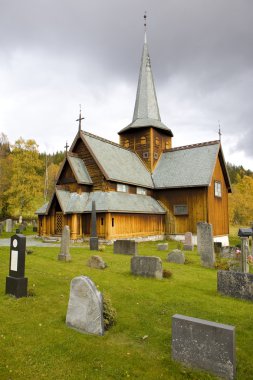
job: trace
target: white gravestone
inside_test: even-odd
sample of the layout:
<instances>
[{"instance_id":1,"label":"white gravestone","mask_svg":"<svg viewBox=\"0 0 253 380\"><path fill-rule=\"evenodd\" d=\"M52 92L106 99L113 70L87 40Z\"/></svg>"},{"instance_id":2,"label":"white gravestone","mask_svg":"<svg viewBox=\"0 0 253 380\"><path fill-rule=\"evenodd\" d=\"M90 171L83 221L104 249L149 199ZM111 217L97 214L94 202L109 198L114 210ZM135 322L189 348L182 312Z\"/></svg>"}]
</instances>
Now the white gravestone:
<instances>
[{"instance_id":1,"label":"white gravestone","mask_svg":"<svg viewBox=\"0 0 253 380\"><path fill-rule=\"evenodd\" d=\"M70 327L80 332L93 334L100 335L104 335L103 307L103 300L102 295L97 289L95 285L88 276L80 276L74 278L71 282L70 295L66 319L66 324Z\"/></svg>"}]
</instances>

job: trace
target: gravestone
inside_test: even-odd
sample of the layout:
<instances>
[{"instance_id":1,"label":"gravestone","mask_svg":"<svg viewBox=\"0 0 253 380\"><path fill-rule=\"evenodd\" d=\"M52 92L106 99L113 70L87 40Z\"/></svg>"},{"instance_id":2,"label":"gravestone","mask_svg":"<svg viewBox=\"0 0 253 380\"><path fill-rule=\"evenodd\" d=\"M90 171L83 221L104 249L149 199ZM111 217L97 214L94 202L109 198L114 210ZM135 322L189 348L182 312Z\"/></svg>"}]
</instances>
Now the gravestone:
<instances>
[{"instance_id":1,"label":"gravestone","mask_svg":"<svg viewBox=\"0 0 253 380\"><path fill-rule=\"evenodd\" d=\"M197 225L197 243L198 251L201 257L201 261L203 266L212 268L213 267L214 267L215 260L214 247L213 236L212 225L208 223L204 222L198 222Z\"/></svg>"},{"instance_id":2,"label":"gravestone","mask_svg":"<svg viewBox=\"0 0 253 380\"><path fill-rule=\"evenodd\" d=\"M184 264L185 262L185 258L184 254L181 250L175 249L169 253L167 257L167 261L170 262L180 264Z\"/></svg>"},{"instance_id":3,"label":"gravestone","mask_svg":"<svg viewBox=\"0 0 253 380\"><path fill-rule=\"evenodd\" d=\"M5 231L8 232L12 232L13 227L13 223L12 219L7 219L5 223Z\"/></svg>"},{"instance_id":4,"label":"gravestone","mask_svg":"<svg viewBox=\"0 0 253 380\"><path fill-rule=\"evenodd\" d=\"M114 241L114 251L112 251L116 254L135 255L139 254L138 253L138 243L133 240L118 240Z\"/></svg>"},{"instance_id":5,"label":"gravestone","mask_svg":"<svg viewBox=\"0 0 253 380\"><path fill-rule=\"evenodd\" d=\"M193 251L194 247L193 243L192 234L191 232L186 232L185 234L185 238L183 246L183 250L188 251Z\"/></svg>"},{"instance_id":6,"label":"gravestone","mask_svg":"<svg viewBox=\"0 0 253 380\"><path fill-rule=\"evenodd\" d=\"M104 269L108 266L106 264L101 257L97 255L93 255L93 257L92 255L88 261L87 265L92 268L100 269Z\"/></svg>"},{"instance_id":7,"label":"gravestone","mask_svg":"<svg viewBox=\"0 0 253 380\"><path fill-rule=\"evenodd\" d=\"M157 249L160 251L167 251L168 249L168 243L160 243L157 245Z\"/></svg>"},{"instance_id":8,"label":"gravestone","mask_svg":"<svg viewBox=\"0 0 253 380\"><path fill-rule=\"evenodd\" d=\"M70 230L69 226L65 225L62 232L61 246L59 255L58 256L58 260L63 261L71 261L71 258L69 250L70 242Z\"/></svg>"},{"instance_id":9,"label":"gravestone","mask_svg":"<svg viewBox=\"0 0 253 380\"><path fill-rule=\"evenodd\" d=\"M90 245L90 250L98 250L98 239L96 225L96 208L95 201L92 201L92 207L91 224L91 228Z\"/></svg>"},{"instance_id":10,"label":"gravestone","mask_svg":"<svg viewBox=\"0 0 253 380\"><path fill-rule=\"evenodd\" d=\"M217 254L221 255L222 251L222 243L220 242L214 242L214 250L215 254Z\"/></svg>"},{"instance_id":11,"label":"gravestone","mask_svg":"<svg viewBox=\"0 0 253 380\"><path fill-rule=\"evenodd\" d=\"M10 294L16 296L14 297L19 298L27 296L27 289L28 279L24 277L25 273L25 265L26 241L26 237L20 234L16 234L11 237L10 253L9 272L9 276L6 277L6 294Z\"/></svg>"},{"instance_id":12,"label":"gravestone","mask_svg":"<svg viewBox=\"0 0 253 380\"><path fill-rule=\"evenodd\" d=\"M3 223L0 223L0 236L3 232Z\"/></svg>"},{"instance_id":13,"label":"gravestone","mask_svg":"<svg viewBox=\"0 0 253 380\"><path fill-rule=\"evenodd\" d=\"M246 237L241 237L241 247L240 264L240 268L243 273L248 273L249 271L249 266L247 260L247 258L249 254L249 239Z\"/></svg>"},{"instance_id":14,"label":"gravestone","mask_svg":"<svg viewBox=\"0 0 253 380\"><path fill-rule=\"evenodd\" d=\"M154 277L158 279L162 279L163 276L162 263L161 259L159 257L151 256L133 256L131 259L131 272L133 275L137 275L147 277Z\"/></svg>"},{"instance_id":15,"label":"gravestone","mask_svg":"<svg viewBox=\"0 0 253 380\"><path fill-rule=\"evenodd\" d=\"M217 273L217 291L222 294L225 295L237 298L249 300L253 301L253 274L240 272L228 271L219 270Z\"/></svg>"},{"instance_id":16,"label":"gravestone","mask_svg":"<svg viewBox=\"0 0 253 380\"><path fill-rule=\"evenodd\" d=\"M25 224L21 224L19 227L19 230L21 233L26 230L26 228Z\"/></svg>"},{"instance_id":17,"label":"gravestone","mask_svg":"<svg viewBox=\"0 0 253 380\"><path fill-rule=\"evenodd\" d=\"M235 339L235 328L234 326L217 323L201 319L188 317L183 315L175 314L172 318L172 356L174 360L182 362L185 365L209 371L218 376L231 380L235 379L236 373Z\"/></svg>"},{"instance_id":18,"label":"gravestone","mask_svg":"<svg viewBox=\"0 0 253 380\"><path fill-rule=\"evenodd\" d=\"M69 300L66 319L66 324L70 327L80 332L93 334L100 335L104 335L103 307L103 300L102 295L97 289L95 285L89 277L83 276L79 276L72 279L71 283Z\"/></svg>"}]
</instances>

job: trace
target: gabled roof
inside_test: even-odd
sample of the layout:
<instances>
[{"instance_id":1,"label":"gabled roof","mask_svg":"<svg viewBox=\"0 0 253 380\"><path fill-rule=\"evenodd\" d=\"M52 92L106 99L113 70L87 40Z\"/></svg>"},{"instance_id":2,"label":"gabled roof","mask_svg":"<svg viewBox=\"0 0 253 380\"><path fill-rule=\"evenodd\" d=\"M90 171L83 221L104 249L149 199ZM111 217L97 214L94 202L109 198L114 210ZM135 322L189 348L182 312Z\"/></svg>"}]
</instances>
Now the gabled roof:
<instances>
[{"instance_id":1,"label":"gabled roof","mask_svg":"<svg viewBox=\"0 0 253 380\"><path fill-rule=\"evenodd\" d=\"M55 195L57 199L64 214L73 213L90 213L92 210L92 201L96 201L96 212L111 212L134 213L159 214L165 214L165 211L158 201L149 196L115 192L104 192L100 191L89 193L84 193L80 194L57 189ZM43 206L43 207L36 211L37 214L47 214L49 210L51 202Z\"/></svg>"},{"instance_id":2,"label":"gabled roof","mask_svg":"<svg viewBox=\"0 0 253 380\"><path fill-rule=\"evenodd\" d=\"M211 181L216 162L218 155L220 156L224 176L228 189L231 189L229 178L221 149L220 142L218 141L209 142L171 149L163 153L158 163L152 176L154 182L155 188L175 188L186 187L209 186Z\"/></svg>"},{"instance_id":3,"label":"gabled roof","mask_svg":"<svg viewBox=\"0 0 253 380\"><path fill-rule=\"evenodd\" d=\"M158 129L162 129L167 135L173 136L171 130L164 124L161 121L155 88L148 49L146 34L145 31L144 43L141 61L137 91L134 111L132 123L131 123L126 127L122 129L119 133L120 134L126 131L142 127L154 127Z\"/></svg>"},{"instance_id":4,"label":"gabled roof","mask_svg":"<svg viewBox=\"0 0 253 380\"><path fill-rule=\"evenodd\" d=\"M78 157L68 153L63 162L59 171L56 182L58 182L58 181L65 166L67 162L68 162L78 184L83 184L92 185L92 181L85 165L83 161L83 160Z\"/></svg>"},{"instance_id":5,"label":"gabled roof","mask_svg":"<svg viewBox=\"0 0 253 380\"><path fill-rule=\"evenodd\" d=\"M78 184L92 184L92 181L85 165L82 159L69 155L68 155L67 159L69 163L74 174Z\"/></svg>"},{"instance_id":6,"label":"gabled roof","mask_svg":"<svg viewBox=\"0 0 253 380\"><path fill-rule=\"evenodd\" d=\"M81 131L80 136L92 155L103 174L107 180L130 184L149 188L153 188L153 183L150 172L147 169L136 153L117 144L86 132Z\"/></svg>"}]
</instances>

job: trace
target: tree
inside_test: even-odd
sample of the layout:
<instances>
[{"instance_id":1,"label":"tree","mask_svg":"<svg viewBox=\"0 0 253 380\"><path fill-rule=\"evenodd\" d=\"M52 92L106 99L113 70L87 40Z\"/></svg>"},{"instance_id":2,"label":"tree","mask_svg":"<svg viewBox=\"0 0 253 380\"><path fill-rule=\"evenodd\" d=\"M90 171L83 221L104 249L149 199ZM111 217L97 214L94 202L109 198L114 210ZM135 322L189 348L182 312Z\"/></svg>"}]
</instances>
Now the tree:
<instances>
[{"instance_id":1,"label":"tree","mask_svg":"<svg viewBox=\"0 0 253 380\"><path fill-rule=\"evenodd\" d=\"M229 198L229 208L230 222L233 224L249 225L249 224L253 219L253 178L245 175L245 176L233 186L233 192Z\"/></svg>"},{"instance_id":2,"label":"tree","mask_svg":"<svg viewBox=\"0 0 253 380\"><path fill-rule=\"evenodd\" d=\"M4 191L4 197L5 195L9 214L13 216L23 215L24 216L32 216L37 208L38 208L43 201L43 178L41 174L43 171L43 164L39 157L38 146L35 141L30 139L26 141L22 138L19 138L12 147L10 155L11 157L11 180L8 189Z\"/></svg>"}]
</instances>

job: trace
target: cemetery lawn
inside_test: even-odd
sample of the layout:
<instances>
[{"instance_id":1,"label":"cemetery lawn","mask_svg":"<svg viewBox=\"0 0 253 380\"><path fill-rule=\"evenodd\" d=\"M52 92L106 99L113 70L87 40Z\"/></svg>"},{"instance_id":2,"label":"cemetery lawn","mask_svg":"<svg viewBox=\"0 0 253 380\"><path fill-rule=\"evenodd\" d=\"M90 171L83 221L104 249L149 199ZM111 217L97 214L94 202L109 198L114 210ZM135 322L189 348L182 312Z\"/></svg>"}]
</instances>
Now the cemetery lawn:
<instances>
[{"instance_id":1,"label":"cemetery lawn","mask_svg":"<svg viewBox=\"0 0 253 380\"><path fill-rule=\"evenodd\" d=\"M5 294L5 279L8 274L9 256L9 248L0 248L0 379L6 380L31 379L71 379L75 380L92 379L139 379L143 380L170 379L193 379L200 380L215 379L216 377L201 371L189 369L171 360L171 317L176 313L236 326L237 380L253 379L252 345L253 341L253 303L219 295L216 290L216 270L202 268L196 251L186 253L187 264L183 265L169 263L165 261L167 253L156 249L158 242L139 243L139 254L160 256L163 261L163 269L169 269L173 273L171 278L159 280L131 276L130 271L130 256L112 254L113 246L107 246L104 251L98 253L109 266L104 270L91 269L85 265L92 253L86 248L71 248L72 263L57 262L58 248L33 248L33 253L26 256L26 273L29 291L33 296L17 299ZM107 292L117 312L117 324L101 337L78 333L65 325L65 320L71 279L80 275L89 276L95 283L100 291ZM169 242L170 249L176 248L177 243Z\"/></svg>"}]
</instances>

